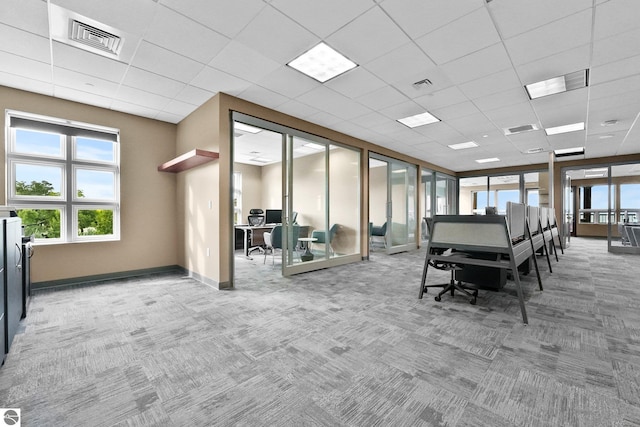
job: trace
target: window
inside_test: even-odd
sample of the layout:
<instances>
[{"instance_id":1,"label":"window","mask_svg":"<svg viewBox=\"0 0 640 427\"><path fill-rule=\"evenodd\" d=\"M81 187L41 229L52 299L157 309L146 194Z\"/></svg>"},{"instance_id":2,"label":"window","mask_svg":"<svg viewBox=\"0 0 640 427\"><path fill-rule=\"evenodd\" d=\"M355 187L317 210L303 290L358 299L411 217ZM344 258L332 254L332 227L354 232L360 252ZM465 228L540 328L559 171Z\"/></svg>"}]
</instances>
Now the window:
<instances>
[{"instance_id":1,"label":"window","mask_svg":"<svg viewBox=\"0 0 640 427\"><path fill-rule=\"evenodd\" d=\"M637 223L639 219L640 207L640 184L635 184L620 184L620 206L621 214L620 221L623 222Z\"/></svg>"},{"instance_id":2,"label":"window","mask_svg":"<svg viewBox=\"0 0 640 427\"><path fill-rule=\"evenodd\" d=\"M608 192L609 190L609 185L596 185L592 186L580 186L580 206L579 217L581 223L608 224L609 198ZM611 204L615 207L615 185L611 185ZM616 220L613 211L609 217L613 224Z\"/></svg>"},{"instance_id":3,"label":"window","mask_svg":"<svg viewBox=\"0 0 640 427\"><path fill-rule=\"evenodd\" d=\"M15 206L22 220L26 235L34 235L37 242L74 242L119 239L119 130L63 120L10 111L7 115L8 130L7 153L7 201L10 206Z\"/></svg>"}]
</instances>

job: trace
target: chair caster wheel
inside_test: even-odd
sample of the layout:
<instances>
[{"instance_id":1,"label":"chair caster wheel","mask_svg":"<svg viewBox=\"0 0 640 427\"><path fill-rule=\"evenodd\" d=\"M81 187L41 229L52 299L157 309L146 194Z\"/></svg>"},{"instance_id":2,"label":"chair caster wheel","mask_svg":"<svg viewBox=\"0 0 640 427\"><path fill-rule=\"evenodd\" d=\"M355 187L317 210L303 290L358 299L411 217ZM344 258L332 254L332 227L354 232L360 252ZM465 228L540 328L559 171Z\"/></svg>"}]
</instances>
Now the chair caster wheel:
<instances>
[{"instance_id":1,"label":"chair caster wheel","mask_svg":"<svg viewBox=\"0 0 640 427\"><path fill-rule=\"evenodd\" d=\"M475 298L471 300L470 299L470 304L472 305L476 305L476 300Z\"/></svg>"},{"instance_id":2,"label":"chair caster wheel","mask_svg":"<svg viewBox=\"0 0 640 427\"><path fill-rule=\"evenodd\" d=\"M434 300L439 302L441 301L441 297L439 296L437 296L433 299L436 299Z\"/></svg>"}]
</instances>

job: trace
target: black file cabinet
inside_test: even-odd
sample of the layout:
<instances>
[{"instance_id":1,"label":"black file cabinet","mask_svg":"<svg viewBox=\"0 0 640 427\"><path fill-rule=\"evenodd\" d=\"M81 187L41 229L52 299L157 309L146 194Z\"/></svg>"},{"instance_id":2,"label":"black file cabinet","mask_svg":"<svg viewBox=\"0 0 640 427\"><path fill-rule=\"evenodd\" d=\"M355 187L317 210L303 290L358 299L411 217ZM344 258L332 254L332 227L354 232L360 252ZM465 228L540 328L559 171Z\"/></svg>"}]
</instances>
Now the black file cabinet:
<instances>
[{"instance_id":1,"label":"black file cabinet","mask_svg":"<svg viewBox=\"0 0 640 427\"><path fill-rule=\"evenodd\" d=\"M9 351L11 344L19 326L20 319L22 318L23 310L22 265L23 260L22 249L22 234L21 219L17 217L2 218L2 252L3 268L2 272L3 322L2 327L4 336L2 342L3 345L2 362Z\"/></svg>"}]
</instances>

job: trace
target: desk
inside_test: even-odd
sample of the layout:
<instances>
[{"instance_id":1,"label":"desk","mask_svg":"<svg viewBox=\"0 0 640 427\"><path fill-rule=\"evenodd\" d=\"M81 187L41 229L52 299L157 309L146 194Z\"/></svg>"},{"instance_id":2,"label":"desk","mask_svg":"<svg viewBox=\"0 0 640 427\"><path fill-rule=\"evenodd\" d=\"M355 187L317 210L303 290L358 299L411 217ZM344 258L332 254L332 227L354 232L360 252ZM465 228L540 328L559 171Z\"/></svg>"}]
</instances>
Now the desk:
<instances>
[{"instance_id":1,"label":"desk","mask_svg":"<svg viewBox=\"0 0 640 427\"><path fill-rule=\"evenodd\" d=\"M236 225L235 228L243 231L244 233L243 243L244 253L247 258L252 259L249 255L248 251L250 246L249 241L251 238L251 247L263 243L262 237L262 233L266 232L270 232L273 228L273 226L260 226L240 225ZM256 235L260 237L256 239Z\"/></svg>"},{"instance_id":2,"label":"desk","mask_svg":"<svg viewBox=\"0 0 640 427\"><path fill-rule=\"evenodd\" d=\"M298 238L298 242L299 241L306 245L305 246L306 248L305 252L301 255L301 259L304 263L304 261L309 261L313 260L314 256L312 252L310 250L310 243L314 242L318 240L317 238L309 237L304 237L302 238Z\"/></svg>"}]
</instances>

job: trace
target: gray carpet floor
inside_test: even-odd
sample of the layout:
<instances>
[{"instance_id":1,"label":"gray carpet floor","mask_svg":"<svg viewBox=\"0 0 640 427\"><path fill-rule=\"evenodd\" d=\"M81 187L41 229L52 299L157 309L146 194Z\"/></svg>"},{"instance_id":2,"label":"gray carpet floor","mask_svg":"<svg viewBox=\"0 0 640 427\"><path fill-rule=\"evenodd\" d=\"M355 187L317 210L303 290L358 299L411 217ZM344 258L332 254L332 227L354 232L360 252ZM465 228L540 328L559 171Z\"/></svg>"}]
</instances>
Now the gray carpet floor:
<instances>
[{"instance_id":1,"label":"gray carpet floor","mask_svg":"<svg viewBox=\"0 0 640 427\"><path fill-rule=\"evenodd\" d=\"M37 292L0 374L0 407L21 407L24 426L492 426L640 426L640 263L637 256L608 254L603 240L574 239L550 275L545 263L540 263L545 291L539 292L534 274L522 277L530 324L524 326L511 280L501 292L480 292L476 306L459 296L434 301L433 289L421 300L417 300L424 252L420 251L389 256L374 252L370 261L284 278L269 263L238 261L238 284L235 290L219 291L179 274L166 274ZM429 272L429 282L447 281L447 272Z\"/></svg>"}]
</instances>

